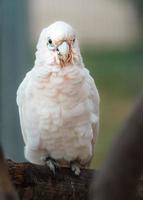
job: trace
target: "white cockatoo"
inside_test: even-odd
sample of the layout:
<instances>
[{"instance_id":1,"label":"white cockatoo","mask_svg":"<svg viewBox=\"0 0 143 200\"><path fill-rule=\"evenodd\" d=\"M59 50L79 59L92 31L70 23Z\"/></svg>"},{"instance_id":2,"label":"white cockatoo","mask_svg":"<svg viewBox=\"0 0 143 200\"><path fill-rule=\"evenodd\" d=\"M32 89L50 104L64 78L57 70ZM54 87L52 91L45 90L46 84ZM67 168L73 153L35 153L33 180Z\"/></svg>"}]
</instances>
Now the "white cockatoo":
<instances>
[{"instance_id":1,"label":"white cockatoo","mask_svg":"<svg viewBox=\"0 0 143 200\"><path fill-rule=\"evenodd\" d=\"M78 43L74 29L68 24L59 20L42 31L37 46L36 57L35 64L31 71L28 72L19 87L17 93L17 102L19 110L20 122L25 145L25 158L32 163L43 165L46 164L55 173L56 166L69 166L76 175L80 175L80 168L88 166L92 158L94 149L94 144L97 138L99 123L99 95L93 79L85 67L83 63L78 45Z\"/></svg>"}]
</instances>

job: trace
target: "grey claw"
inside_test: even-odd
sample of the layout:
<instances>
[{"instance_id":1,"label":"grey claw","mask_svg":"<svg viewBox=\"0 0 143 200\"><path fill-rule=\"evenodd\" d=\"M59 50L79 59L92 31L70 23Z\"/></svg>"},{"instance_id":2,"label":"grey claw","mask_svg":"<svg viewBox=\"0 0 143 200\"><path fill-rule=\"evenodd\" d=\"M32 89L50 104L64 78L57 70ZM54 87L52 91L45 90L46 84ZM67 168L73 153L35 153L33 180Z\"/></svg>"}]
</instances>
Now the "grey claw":
<instances>
[{"instance_id":1,"label":"grey claw","mask_svg":"<svg viewBox=\"0 0 143 200\"><path fill-rule=\"evenodd\" d=\"M55 160L50 157L44 157L40 158L42 159L52 172L55 177L55 172L56 170L55 169L59 167L59 164L55 161L57 160Z\"/></svg>"},{"instance_id":2,"label":"grey claw","mask_svg":"<svg viewBox=\"0 0 143 200\"><path fill-rule=\"evenodd\" d=\"M80 168L78 164L76 163L71 163L71 169L77 177L78 176L80 175Z\"/></svg>"},{"instance_id":3,"label":"grey claw","mask_svg":"<svg viewBox=\"0 0 143 200\"><path fill-rule=\"evenodd\" d=\"M51 160L47 160L46 163L46 164L53 173L55 177L55 165L54 164Z\"/></svg>"}]
</instances>

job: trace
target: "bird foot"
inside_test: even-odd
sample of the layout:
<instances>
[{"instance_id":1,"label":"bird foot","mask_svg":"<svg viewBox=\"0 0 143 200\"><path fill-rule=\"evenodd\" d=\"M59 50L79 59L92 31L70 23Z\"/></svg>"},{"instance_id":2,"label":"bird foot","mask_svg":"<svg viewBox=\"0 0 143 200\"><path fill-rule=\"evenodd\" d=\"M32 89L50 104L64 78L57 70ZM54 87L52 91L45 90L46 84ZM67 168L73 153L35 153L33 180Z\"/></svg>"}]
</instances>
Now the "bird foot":
<instances>
[{"instance_id":1,"label":"bird foot","mask_svg":"<svg viewBox=\"0 0 143 200\"><path fill-rule=\"evenodd\" d=\"M73 171L76 176L79 176L80 174L80 169L79 164L75 162L71 162L70 165L71 170Z\"/></svg>"},{"instance_id":2,"label":"bird foot","mask_svg":"<svg viewBox=\"0 0 143 200\"><path fill-rule=\"evenodd\" d=\"M50 170L50 172L51 170L54 176L55 176L55 172L58 167L59 169L59 164L56 162L57 161L50 157L44 157L41 159L45 162L46 166L48 166Z\"/></svg>"}]
</instances>

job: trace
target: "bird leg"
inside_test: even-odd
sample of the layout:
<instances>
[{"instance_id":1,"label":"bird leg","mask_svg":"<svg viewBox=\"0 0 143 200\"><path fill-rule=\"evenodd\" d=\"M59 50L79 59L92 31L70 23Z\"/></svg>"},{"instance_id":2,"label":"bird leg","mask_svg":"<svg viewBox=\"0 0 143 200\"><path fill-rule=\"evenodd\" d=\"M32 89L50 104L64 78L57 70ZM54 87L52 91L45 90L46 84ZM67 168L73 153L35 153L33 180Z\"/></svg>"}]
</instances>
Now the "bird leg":
<instances>
[{"instance_id":1,"label":"bird leg","mask_svg":"<svg viewBox=\"0 0 143 200\"><path fill-rule=\"evenodd\" d=\"M80 174L80 168L79 164L75 161L71 161L70 163L70 167L72 171L73 171L76 176L79 176Z\"/></svg>"},{"instance_id":2,"label":"bird leg","mask_svg":"<svg viewBox=\"0 0 143 200\"><path fill-rule=\"evenodd\" d=\"M48 156L46 157L42 157L42 159L52 172L55 176L55 172L56 168L60 167L59 166L59 165L56 160L55 160L52 158Z\"/></svg>"}]
</instances>

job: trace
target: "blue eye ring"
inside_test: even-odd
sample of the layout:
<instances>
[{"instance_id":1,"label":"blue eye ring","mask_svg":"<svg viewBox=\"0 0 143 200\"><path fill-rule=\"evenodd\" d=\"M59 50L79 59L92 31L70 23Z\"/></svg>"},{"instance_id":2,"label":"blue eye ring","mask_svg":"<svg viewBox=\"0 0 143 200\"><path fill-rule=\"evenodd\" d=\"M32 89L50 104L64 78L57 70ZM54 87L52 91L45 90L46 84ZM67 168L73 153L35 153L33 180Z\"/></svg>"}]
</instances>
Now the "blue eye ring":
<instances>
[{"instance_id":1,"label":"blue eye ring","mask_svg":"<svg viewBox=\"0 0 143 200\"><path fill-rule=\"evenodd\" d=\"M48 38L48 40L47 45L50 50L54 50L55 48L55 47L52 42L52 39Z\"/></svg>"}]
</instances>

